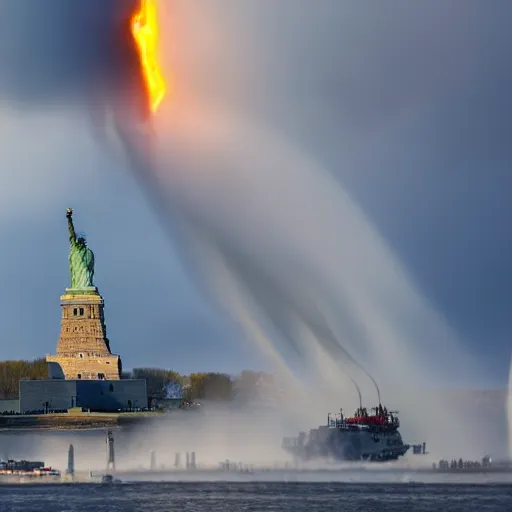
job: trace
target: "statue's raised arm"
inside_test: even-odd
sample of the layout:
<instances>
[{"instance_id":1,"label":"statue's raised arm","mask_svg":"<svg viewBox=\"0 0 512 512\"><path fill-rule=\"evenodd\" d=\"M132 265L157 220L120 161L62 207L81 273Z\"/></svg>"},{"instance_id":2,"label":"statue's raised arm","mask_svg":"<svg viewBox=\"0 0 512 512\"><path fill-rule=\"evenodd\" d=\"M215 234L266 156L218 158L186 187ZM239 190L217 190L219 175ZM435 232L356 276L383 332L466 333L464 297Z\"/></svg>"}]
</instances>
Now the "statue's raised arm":
<instances>
[{"instance_id":1,"label":"statue's raised arm","mask_svg":"<svg viewBox=\"0 0 512 512\"><path fill-rule=\"evenodd\" d=\"M72 218L73 210L70 208L68 208L66 214L66 215L68 222L69 238L70 242L72 245L76 244L77 239Z\"/></svg>"},{"instance_id":2,"label":"statue's raised arm","mask_svg":"<svg viewBox=\"0 0 512 512\"><path fill-rule=\"evenodd\" d=\"M68 222L69 238L70 242L69 265L72 289L79 289L90 288L94 286L93 282L94 274L94 254L88 247L84 236L77 237L72 219L73 210L68 208L66 214Z\"/></svg>"}]
</instances>

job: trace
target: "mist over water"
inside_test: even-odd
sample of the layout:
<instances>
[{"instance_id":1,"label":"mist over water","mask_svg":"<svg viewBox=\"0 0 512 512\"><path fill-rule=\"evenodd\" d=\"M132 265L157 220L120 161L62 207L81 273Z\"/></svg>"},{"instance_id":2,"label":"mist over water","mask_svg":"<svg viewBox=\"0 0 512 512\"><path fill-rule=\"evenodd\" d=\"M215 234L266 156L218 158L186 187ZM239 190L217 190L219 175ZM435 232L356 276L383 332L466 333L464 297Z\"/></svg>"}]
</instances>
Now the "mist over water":
<instances>
[{"instance_id":1,"label":"mist over water","mask_svg":"<svg viewBox=\"0 0 512 512\"><path fill-rule=\"evenodd\" d=\"M181 453L181 467L185 468L186 452L195 452L198 466L211 468L226 460L271 466L277 461L282 462L288 459L286 454L280 449L284 418L276 411L258 407L247 410L228 409L222 405L203 405L205 410L190 412L175 411L170 415L134 428L114 430L114 442L116 469L121 470L149 469L151 452L155 450L158 469L163 466L171 470L174 466L176 453ZM0 433L0 460L15 459L40 460L63 471L67 466L68 449L70 444L74 446L76 470L80 471L105 470L107 453L105 439L105 431L101 430L86 431L72 431Z\"/></svg>"},{"instance_id":2,"label":"mist over water","mask_svg":"<svg viewBox=\"0 0 512 512\"><path fill-rule=\"evenodd\" d=\"M334 82L333 69L316 69L316 82L303 79L303 53L296 40L307 21L331 34L321 38L319 56L329 48L338 28L328 15L336 12L337 1L321 12L311 3L301 2L297 26L286 16L278 24L275 3L214 2L206 6L194 1L162 5L163 61L171 92L152 123L151 133L134 118L131 106L112 93L110 68L103 55L101 38L91 48L74 34L65 50L72 56L74 46L87 54L83 69L73 57L62 70L54 59L54 70L82 78L79 87L67 82L62 85L88 116L94 114L93 133L101 152L120 146L111 128L116 127L127 167L131 169L166 232L181 253L187 270L215 307L232 319L234 329L240 329L265 355L286 386L286 400L280 409L255 423L253 415L229 410L209 411L208 421L190 424L167 422L149 437L144 430L135 436L127 456L132 462L156 444L169 458L177 446L189 446L213 462L227 457L270 460L281 457L280 438L325 422L326 414L343 408L348 413L359 404L352 377L362 389L363 406L377 405L377 393L368 373L377 380L386 407L400 410L403 437L409 442L427 441L433 457L480 457L485 442L472 420L475 412L459 406L437 389L473 379L479 369L442 316L423 295L408 272L332 170L318 162L315 154L299 144L292 123L310 125L310 112L323 104L323 91ZM2 95L47 106L54 90L51 73L38 82L39 68L30 68L31 50L23 53L31 81L30 91L11 89L2 82ZM273 37L282 29L277 64L272 59L274 48L260 34L273 28ZM89 84L86 78L97 57L102 63ZM94 116L97 109L115 113L112 123L103 116ZM275 112L289 112L280 120ZM379 115L372 111L368 115L372 121ZM41 48L36 59L45 61ZM326 59L335 68L338 61ZM341 110L350 117L349 107Z\"/></svg>"}]
</instances>

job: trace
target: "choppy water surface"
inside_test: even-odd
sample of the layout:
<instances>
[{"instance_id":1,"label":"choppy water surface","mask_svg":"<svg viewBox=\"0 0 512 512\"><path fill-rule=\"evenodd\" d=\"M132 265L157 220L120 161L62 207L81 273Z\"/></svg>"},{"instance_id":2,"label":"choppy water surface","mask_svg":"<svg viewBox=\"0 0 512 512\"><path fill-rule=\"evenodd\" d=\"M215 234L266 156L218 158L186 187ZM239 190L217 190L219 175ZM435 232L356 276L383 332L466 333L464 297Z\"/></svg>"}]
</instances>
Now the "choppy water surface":
<instances>
[{"instance_id":1,"label":"choppy water surface","mask_svg":"<svg viewBox=\"0 0 512 512\"><path fill-rule=\"evenodd\" d=\"M0 487L0 510L9 512L36 511L40 512L135 511L155 512L166 511L228 512L233 511L289 511L326 512L342 510L347 511L429 511L435 510L464 511L497 511L512 510L512 485L453 485L397 484L393 485L322 483L217 483L148 483L109 485L90 484L86 485L24 485Z\"/></svg>"}]
</instances>

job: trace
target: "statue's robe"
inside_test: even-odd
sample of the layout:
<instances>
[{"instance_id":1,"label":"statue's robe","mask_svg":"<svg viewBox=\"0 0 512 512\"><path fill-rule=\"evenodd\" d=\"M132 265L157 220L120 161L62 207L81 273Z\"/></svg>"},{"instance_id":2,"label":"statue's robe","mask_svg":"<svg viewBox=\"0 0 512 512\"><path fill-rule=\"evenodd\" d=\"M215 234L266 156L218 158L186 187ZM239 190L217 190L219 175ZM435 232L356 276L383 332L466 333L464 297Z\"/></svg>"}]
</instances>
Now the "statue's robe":
<instances>
[{"instance_id":1,"label":"statue's robe","mask_svg":"<svg viewBox=\"0 0 512 512\"><path fill-rule=\"evenodd\" d=\"M69 256L69 262L71 277L71 288L85 288L95 286L93 285L94 271L94 254L86 245L79 245L76 241L72 241Z\"/></svg>"}]
</instances>

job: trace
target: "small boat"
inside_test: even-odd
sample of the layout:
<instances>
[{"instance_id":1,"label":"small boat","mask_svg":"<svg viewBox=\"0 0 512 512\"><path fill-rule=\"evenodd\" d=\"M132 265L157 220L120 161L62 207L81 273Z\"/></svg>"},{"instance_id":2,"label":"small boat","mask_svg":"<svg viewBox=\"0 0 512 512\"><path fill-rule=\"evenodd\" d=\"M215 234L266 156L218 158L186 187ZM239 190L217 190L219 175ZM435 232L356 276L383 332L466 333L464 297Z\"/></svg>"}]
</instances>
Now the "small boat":
<instances>
[{"instance_id":1,"label":"small boat","mask_svg":"<svg viewBox=\"0 0 512 512\"><path fill-rule=\"evenodd\" d=\"M102 475L101 482L103 484L107 484L122 483L122 481L113 477L113 475L109 474L104 474L106 475Z\"/></svg>"}]
</instances>

